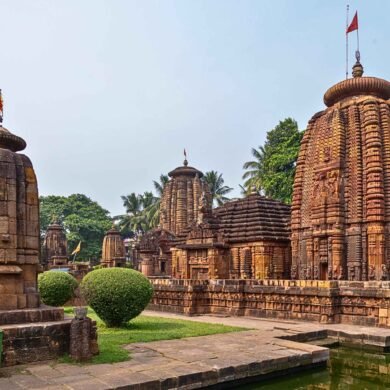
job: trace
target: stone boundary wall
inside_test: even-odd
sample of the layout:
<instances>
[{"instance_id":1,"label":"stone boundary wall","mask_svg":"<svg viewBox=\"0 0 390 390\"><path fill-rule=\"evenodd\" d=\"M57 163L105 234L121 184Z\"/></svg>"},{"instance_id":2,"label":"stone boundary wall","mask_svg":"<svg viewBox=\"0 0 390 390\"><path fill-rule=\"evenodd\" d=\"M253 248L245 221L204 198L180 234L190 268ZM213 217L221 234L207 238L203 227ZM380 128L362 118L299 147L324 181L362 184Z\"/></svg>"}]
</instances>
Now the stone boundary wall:
<instances>
[{"instance_id":1,"label":"stone boundary wall","mask_svg":"<svg viewBox=\"0 0 390 390\"><path fill-rule=\"evenodd\" d=\"M390 327L390 282L316 281L302 280L190 280L152 278L151 282L154 287L154 295L148 308L152 310L173 312L189 315L216 314L240 316L249 316L278 319L288 319L312 321L324 323L344 323L368 326L383 326Z\"/></svg>"}]
</instances>

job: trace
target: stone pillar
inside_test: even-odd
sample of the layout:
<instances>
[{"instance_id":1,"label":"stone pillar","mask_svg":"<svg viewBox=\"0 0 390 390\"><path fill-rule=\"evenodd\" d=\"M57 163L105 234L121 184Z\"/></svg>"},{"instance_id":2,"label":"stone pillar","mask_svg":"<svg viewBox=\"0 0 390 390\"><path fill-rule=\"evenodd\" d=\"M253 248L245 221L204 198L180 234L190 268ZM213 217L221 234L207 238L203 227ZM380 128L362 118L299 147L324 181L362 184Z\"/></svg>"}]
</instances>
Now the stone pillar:
<instances>
[{"instance_id":1,"label":"stone pillar","mask_svg":"<svg viewBox=\"0 0 390 390\"><path fill-rule=\"evenodd\" d=\"M97 341L96 322L87 317L87 308L79 307L75 309L75 318L72 320L70 330L70 348L69 352L71 358L79 362L91 360L92 356L99 353Z\"/></svg>"}]
</instances>

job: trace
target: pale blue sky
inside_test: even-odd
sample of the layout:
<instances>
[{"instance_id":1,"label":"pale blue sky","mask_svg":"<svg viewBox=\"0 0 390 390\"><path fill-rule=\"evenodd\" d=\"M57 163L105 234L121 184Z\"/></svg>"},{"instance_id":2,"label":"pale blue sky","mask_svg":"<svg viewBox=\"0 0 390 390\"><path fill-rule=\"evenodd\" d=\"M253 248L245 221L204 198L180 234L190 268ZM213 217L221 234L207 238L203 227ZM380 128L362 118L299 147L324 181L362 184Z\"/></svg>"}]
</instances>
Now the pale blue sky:
<instances>
[{"instance_id":1,"label":"pale blue sky","mask_svg":"<svg viewBox=\"0 0 390 390\"><path fill-rule=\"evenodd\" d=\"M41 195L84 193L100 203L114 215L122 212L120 195L152 189L152 181L182 163L184 146L188 150L190 164L204 171L213 169L223 173L227 185L234 187L238 196L243 163L251 158L250 147L262 144L266 133L285 117L294 116L302 130L313 113L323 108L322 97L327 88L345 77L345 9L347 2L342 0L281 1L213 0L204 1L52 0L0 0L0 31L1 41L0 82L5 102L5 127L26 139L28 146L26 150L36 168ZM390 1L349 1L352 14L359 9L361 55L366 74L390 79L389 21ZM356 36L351 33L351 58Z\"/></svg>"}]
</instances>

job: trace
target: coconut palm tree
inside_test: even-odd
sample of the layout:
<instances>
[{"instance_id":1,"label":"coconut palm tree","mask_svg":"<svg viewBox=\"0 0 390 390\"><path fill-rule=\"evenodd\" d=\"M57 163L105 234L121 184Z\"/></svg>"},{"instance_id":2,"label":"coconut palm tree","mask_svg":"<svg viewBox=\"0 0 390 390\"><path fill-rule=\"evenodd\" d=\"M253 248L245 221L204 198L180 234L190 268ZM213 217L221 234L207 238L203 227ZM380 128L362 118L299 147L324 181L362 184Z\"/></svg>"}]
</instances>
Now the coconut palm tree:
<instances>
[{"instance_id":1,"label":"coconut palm tree","mask_svg":"<svg viewBox=\"0 0 390 390\"><path fill-rule=\"evenodd\" d=\"M220 174L216 171L210 171L205 173L203 180L208 184L211 193L212 205L215 206L220 206L230 199L226 195L234 189L224 185L224 179L222 178L222 174Z\"/></svg>"},{"instance_id":2,"label":"coconut palm tree","mask_svg":"<svg viewBox=\"0 0 390 390\"><path fill-rule=\"evenodd\" d=\"M137 232L142 231L141 221L140 216L143 208L141 195L138 195L134 193L125 196L121 196L126 212L125 214L117 216L113 218L118 221L118 225L122 233L127 235L131 232Z\"/></svg>"},{"instance_id":3,"label":"coconut palm tree","mask_svg":"<svg viewBox=\"0 0 390 390\"><path fill-rule=\"evenodd\" d=\"M261 145L258 149L252 148L251 153L255 160L249 161L244 163L243 169L247 171L243 174L244 183L243 187L248 191L248 189L255 189L260 192L262 191L262 173L263 169L264 153L265 153L264 149Z\"/></svg>"},{"instance_id":4,"label":"coconut palm tree","mask_svg":"<svg viewBox=\"0 0 390 390\"><path fill-rule=\"evenodd\" d=\"M145 211L146 211L148 220L150 221L150 226L154 227L158 226L159 222L160 214L160 210L161 198L165 187L169 180L169 179L168 175L161 174L159 178L159 181L153 181L154 187L157 194L158 195L154 197L154 203L148 207Z\"/></svg>"}]
</instances>

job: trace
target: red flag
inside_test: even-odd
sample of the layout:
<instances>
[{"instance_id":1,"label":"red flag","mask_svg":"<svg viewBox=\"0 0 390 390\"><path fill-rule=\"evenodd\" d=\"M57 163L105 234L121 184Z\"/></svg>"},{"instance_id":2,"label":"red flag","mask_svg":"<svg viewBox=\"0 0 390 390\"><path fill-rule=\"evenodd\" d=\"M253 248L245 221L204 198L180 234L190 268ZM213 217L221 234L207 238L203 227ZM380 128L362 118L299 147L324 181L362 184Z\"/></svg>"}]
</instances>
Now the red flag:
<instances>
[{"instance_id":1,"label":"red flag","mask_svg":"<svg viewBox=\"0 0 390 390\"><path fill-rule=\"evenodd\" d=\"M346 31L346 35L347 34L358 29L358 17L357 10L356 12L352 20L352 21Z\"/></svg>"}]
</instances>

